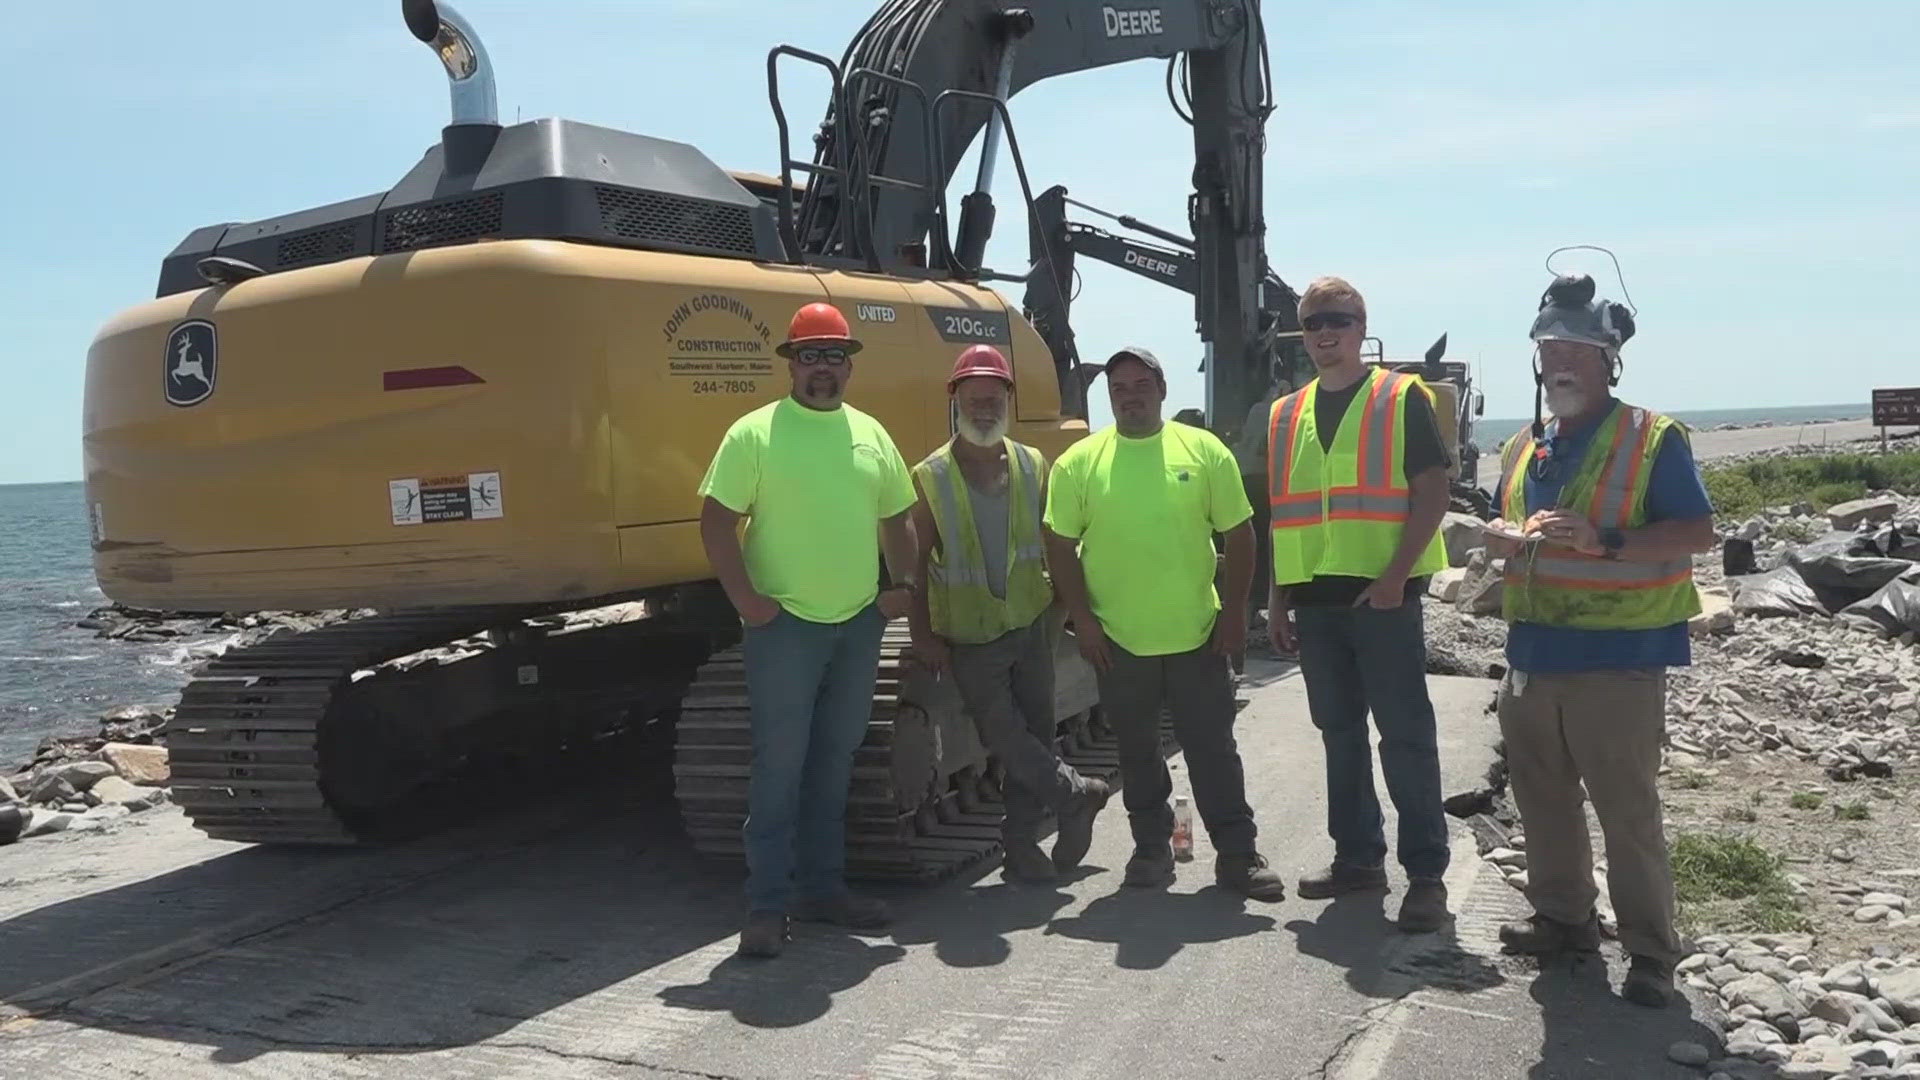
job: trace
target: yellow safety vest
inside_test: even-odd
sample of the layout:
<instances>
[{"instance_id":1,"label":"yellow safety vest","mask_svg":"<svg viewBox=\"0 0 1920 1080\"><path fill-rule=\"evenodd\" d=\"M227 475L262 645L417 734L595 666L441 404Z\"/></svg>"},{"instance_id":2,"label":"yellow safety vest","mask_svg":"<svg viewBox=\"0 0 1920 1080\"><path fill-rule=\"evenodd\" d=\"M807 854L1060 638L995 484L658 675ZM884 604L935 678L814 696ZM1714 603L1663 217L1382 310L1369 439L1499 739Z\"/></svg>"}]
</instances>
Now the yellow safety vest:
<instances>
[{"instance_id":1,"label":"yellow safety vest","mask_svg":"<svg viewBox=\"0 0 1920 1080\"><path fill-rule=\"evenodd\" d=\"M1282 585L1304 582L1321 575L1374 578L1386 569L1398 548L1411 508L1411 494L1404 468L1407 395L1417 389L1433 401L1434 394L1417 376L1374 368L1349 405L1329 450L1324 451L1317 430L1315 407L1318 380L1276 402L1271 412L1268 448L1274 583ZM1449 565L1438 531L1409 573L1417 577L1435 573Z\"/></svg>"},{"instance_id":2,"label":"yellow safety vest","mask_svg":"<svg viewBox=\"0 0 1920 1080\"><path fill-rule=\"evenodd\" d=\"M1052 587L1046 575L1040 527L1042 460L1037 449L1005 439L1009 464L1007 578L1004 601L992 593L972 507L970 490L948 442L914 467L914 475L928 501L942 544L931 553L926 586L933 632L946 639L960 644L982 644L1032 624L1052 603Z\"/></svg>"},{"instance_id":3,"label":"yellow safety vest","mask_svg":"<svg viewBox=\"0 0 1920 1080\"><path fill-rule=\"evenodd\" d=\"M1658 562L1611 560L1542 541L1507 559L1503 608L1506 620L1585 629L1654 629L1686 621L1702 610L1689 557ZM1576 472L1562 489L1557 507L1583 513L1599 528L1633 529L1645 523L1645 498L1663 435L1678 425L1671 418L1619 402L1594 433ZM1518 526L1539 508L1528 504L1525 479L1537 449L1531 431L1524 429L1508 441L1501 454L1505 478L1501 516Z\"/></svg>"}]
</instances>

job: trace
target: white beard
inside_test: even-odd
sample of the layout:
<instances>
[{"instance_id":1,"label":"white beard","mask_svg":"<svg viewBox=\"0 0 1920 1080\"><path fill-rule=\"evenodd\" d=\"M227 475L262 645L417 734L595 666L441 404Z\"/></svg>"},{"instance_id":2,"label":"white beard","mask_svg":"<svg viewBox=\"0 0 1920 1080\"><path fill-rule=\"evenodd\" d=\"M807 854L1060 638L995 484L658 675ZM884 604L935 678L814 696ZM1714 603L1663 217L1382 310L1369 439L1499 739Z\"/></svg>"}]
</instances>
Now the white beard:
<instances>
[{"instance_id":1,"label":"white beard","mask_svg":"<svg viewBox=\"0 0 1920 1080\"><path fill-rule=\"evenodd\" d=\"M1545 389L1544 400L1548 411L1557 417L1566 417L1577 416L1583 413L1589 404L1587 395L1570 385L1549 384Z\"/></svg>"},{"instance_id":2,"label":"white beard","mask_svg":"<svg viewBox=\"0 0 1920 1080\"><path fill-rule=\"evenodd\" d=\"M962 416L957 425L957 433L965 440L976 447L987 448L999 445L1006 435L1009 425L1008 419L1003 415L987 431L982 432L973 420Z\"/></svg>"}]
</instances>

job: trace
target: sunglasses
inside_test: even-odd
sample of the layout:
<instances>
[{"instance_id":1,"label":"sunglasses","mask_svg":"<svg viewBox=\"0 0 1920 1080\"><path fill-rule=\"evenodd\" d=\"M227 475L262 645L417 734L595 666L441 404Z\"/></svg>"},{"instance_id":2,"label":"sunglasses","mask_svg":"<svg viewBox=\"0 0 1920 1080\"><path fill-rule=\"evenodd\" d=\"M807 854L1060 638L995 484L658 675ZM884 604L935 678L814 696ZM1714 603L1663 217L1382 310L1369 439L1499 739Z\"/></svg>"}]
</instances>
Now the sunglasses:
<instances>
[{"instance_id":1,"label":"sunglasses","mask_svg":"<svg viewBox=\"0 0 1920 1080\"><path fill-rule=\"evenodd\" d=\"M1302 328L1309 332L1316 332L1328 328L1339 330L1347 329L1357 324L1359 320L1357 316L1343 312L1328 312L1309 315L1301 319Z\"/></svg>"},{"instance_id":2,"label":"sunglasses","mask_svg":"<svg viewBox=\"0 0 1920 1080\"><path fill-rule=\"evenodd\" d=\"M803 347L795 350L794 357L798 362L809 365L822 364L837 366L846 362L849 357L848 350L843 347Z\"/></svg>"}]
</instances>

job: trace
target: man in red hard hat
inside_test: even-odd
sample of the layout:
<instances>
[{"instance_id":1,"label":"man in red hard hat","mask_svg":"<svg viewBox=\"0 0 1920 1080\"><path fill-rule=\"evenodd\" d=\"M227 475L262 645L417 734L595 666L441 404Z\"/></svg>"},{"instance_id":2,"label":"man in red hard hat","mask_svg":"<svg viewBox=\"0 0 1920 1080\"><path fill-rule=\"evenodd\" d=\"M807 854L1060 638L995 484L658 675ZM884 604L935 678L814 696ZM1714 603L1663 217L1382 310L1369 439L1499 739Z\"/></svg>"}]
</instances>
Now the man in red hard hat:
<instances>
[{"instance_id":1,"label":"man in red hard hat","mask_svg":"<svg viewBox=\"0 0 1920 1080\"><path fill-rule=\"evenodd\" d=\"M919 546L919 575L927 586L915 594L910 617L915 652L935 673L950 672L986 746L1004 763L1008 780L1002 829L1007 879L1045 884L1079 863L1090 846L1093 822L1111 794L1103 781L1080 776L1055 750L1053 644L1061 620L1051 617L1054 595L1046 574L1041 526L1048 463L1037 449L1007 438L1014 378L1006 357L990 345L973 345L958 355L948 386L956 434L912 469L919 496L912 512ZM1037 837L1044 808L1055 812L1060 828L1051 855L1041 850Z\"/></svg>"},{"instance_id":2,"label":"man in red hard hat","mask_svg":"<svg viewBox=\"0 0 1920 1080\"><path fill-rule=\"evenodd\" d=\"M915 588L915 547L910 514L915 497L908 468L882 424L842 400L859 345L840 311L824 302L800 307L776 352L789 361L791 393L738 419L726 434L702 483L701 535L708 558L741 619L753 742L748 818L744 829L749 913L738 947L743 956L772 957L783 951L790 917L860 928L883 927L891 918L884 902L850 893L844 883L844 817L854 753L866 736L885 623L904 614ZM877 589L882 546L893 588ZM748 519L744 549L735 528L742 516Z\"/></svg>"}]
</instances>

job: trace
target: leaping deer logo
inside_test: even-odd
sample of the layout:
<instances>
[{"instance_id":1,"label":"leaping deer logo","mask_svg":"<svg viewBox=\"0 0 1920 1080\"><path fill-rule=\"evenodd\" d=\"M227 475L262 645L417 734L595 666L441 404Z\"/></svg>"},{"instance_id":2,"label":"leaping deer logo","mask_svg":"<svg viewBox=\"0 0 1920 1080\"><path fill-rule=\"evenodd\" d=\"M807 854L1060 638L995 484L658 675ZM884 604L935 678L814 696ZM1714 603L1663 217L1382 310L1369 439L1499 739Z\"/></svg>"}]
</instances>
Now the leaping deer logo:
<instances>
[{"instance_id":1,"label":"leaping deer logo","mask_svg":"<svg viewBox=\"0 0 1920 1080\"><path fill-rule=\"evenodd\" d=\"M218 363L216 330L211 321L196 319L178 324L168 336L164 358L164 390L166 401L175 406L191 406L203 401L213 393L216 380Z\"/></svg>"},{"instance_id":2,"label":"leaping deer logo","mask_svg":"<svg viewBox=\"0 0 1920 1080\"><path fill-rule=\"evenodd\" d=\"M204 385L209 382L202 358L192 352L191 336L184 335L179 338L177 346L178 359L171 373L174 379L194 378Z\"/></svg>"}]
</instances>

